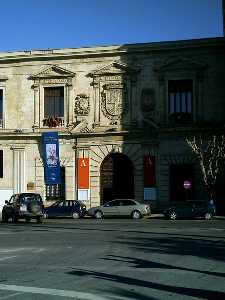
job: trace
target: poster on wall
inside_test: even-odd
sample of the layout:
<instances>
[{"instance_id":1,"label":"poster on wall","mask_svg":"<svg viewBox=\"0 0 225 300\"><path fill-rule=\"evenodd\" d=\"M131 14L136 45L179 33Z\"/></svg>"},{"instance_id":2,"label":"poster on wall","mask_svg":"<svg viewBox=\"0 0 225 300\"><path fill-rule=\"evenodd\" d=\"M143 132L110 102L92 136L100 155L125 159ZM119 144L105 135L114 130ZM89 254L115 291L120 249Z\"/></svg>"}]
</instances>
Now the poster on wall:
<instances>
[{"instance_id":1,"label":"poster on wall","mask_svg":"<svg viewBox=\"0 0 225 300\"><path fill-rule=\"evenodd\" d=\"M152 187L154 188L144 188L144 200L147 201L155 201L156 199L156 188Z\"/></svg>"},{"instance_id":2,"label":"poster on wall","mask_svg":"<svg viewBox=\"0 0 225 300\"><path fill-rule=\"evenodd\" d=\"M59 155L59 148L58 133L56 132L47 132L42 134L43 155L44 165L44 172L45 184L60 184L61 182L60 164Z\"/></svg>"}]
</instances>

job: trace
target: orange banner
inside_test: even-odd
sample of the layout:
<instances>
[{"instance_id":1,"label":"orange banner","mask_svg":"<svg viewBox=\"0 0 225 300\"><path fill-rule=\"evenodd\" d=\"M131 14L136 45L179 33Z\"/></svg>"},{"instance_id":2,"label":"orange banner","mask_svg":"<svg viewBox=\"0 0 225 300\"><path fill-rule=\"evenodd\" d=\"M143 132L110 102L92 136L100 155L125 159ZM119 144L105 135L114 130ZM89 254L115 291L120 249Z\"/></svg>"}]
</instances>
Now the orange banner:
<instances>
[{"instance_id":1,"label":"orange banner","mask_svg":"<svg viewBox=\"0 0 225 300\"><path fill-rule=\"evenodd\" d=\"M89 158L78 158L78 189L89 189Z\"/></svg>"}]
</instances>

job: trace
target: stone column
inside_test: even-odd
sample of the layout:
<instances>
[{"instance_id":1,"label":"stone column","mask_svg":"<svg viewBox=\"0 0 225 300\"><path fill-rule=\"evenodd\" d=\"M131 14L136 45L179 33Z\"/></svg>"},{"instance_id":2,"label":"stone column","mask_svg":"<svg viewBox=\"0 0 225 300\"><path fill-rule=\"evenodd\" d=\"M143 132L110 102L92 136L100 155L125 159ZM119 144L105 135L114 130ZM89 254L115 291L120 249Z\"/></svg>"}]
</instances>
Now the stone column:
<instances>
[{"instance_id":1,"label":"stone column","mask_svg":"<svg viewBox=\"0 0 225 300\"><path fill-rule=\"evenodd\" d=\"M32 87L34 91L34 122L33 126L35 127L39 127L40 125L39 119L40 115L39 104L39 88L40 88L38 84L34 84Z\"/></svg>"},{"instance_id":2,"label":"stone column","mask_svg":"<svg viewBox=\"0 0 225 300\"><path fill-rule=\"evenodd\" d=\"M67 124L64 125L68 125L72 123L73 121L73 99L71 99L71 95L72 85L71 83L67 83L66 87L67 103Z\"/></svg>"},{"instance_id":3,"label":"stone column","mask_svg":"<svg viewBox=\"0 0 225 300\"><path fill-rule=\"evenodd\" d=\"M66 199L70 200L71 199L76 199L75 181L75 165L74 158L73 160L69 160L65 167L65 186L66 188L65 193Z\"/></svg>"},{"instance_id":4,"label":"stone column","mask_svg":"<svg viewBox=\"0 0 225 300\"><path fill-rule=\"evenodd\" d=\"M65 93L64 97L65 101L64 106L64 126L67 126L69 122L69 87L67 83L65 86Z\"/></svg>"},{"instance_id":5,"label":"stone column","mask_svg":"<svg viewBox=\"0 0 225 300\"><path fill-rule=\"evenodd\" d=\"M95 78L92 84L94 89L94 124L96 125L100 125L100 83L95 81Z\"/></svg>"},{"instance_id":6,"label":"stone column","mask_svg":"<svg viewBox=\"0 0 225 300\"><path fill-rule=\"evenodd\" d=\"M19 193L24 192L26 191L25 172L25 148L21 148L23 147L19 148L12 148L13 152L13 187L14 193Z\"/></svg>"}]
</instances>

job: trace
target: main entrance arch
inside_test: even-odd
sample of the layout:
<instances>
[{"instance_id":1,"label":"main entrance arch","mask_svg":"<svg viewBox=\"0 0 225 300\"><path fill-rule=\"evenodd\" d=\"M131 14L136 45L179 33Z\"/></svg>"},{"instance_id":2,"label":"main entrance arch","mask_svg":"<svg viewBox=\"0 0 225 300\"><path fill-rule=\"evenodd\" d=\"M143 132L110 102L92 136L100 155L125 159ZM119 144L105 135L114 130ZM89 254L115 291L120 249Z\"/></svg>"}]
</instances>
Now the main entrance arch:
<instances>
[{"instance_id":1,"label":"main entrance arch","mask_svg":"<svg viewBox=\"0 0 225 300\"><path fill-rule=\"evenodd\" d=\"M108 155L103 161L100 168L100 181L101 191L100 189L101 197L101 205L108 201L117 198L134 198L134 178L133 165L129 158L125 155L120 153L114 153Z\"/></svg>"}]
</instances>

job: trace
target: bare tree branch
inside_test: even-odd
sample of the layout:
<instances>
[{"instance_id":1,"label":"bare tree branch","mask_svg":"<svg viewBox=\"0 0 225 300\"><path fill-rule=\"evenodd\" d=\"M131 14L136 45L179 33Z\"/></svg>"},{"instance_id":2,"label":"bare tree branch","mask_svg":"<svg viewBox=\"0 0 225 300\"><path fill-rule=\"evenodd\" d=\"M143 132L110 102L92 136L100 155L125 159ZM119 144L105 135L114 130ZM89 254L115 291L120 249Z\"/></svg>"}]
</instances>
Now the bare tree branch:
<instances>
[{"instance_id":1,"label":"bare tree branch","mask_svg":"<svg viewBox=\"0 0 225 300\"><path fill-rule=\"evenodd\" d=\"M225 139L224 135L214 135L208 139L203 139L201 136L197 137L195 136L191 139L186 138L186 143L190 146L192 150L196 155L199 161L202 174L205 187L210 198L213 195L218 174L220 170L222 162L225 160Z\"/></svg>"}]
</instances>

